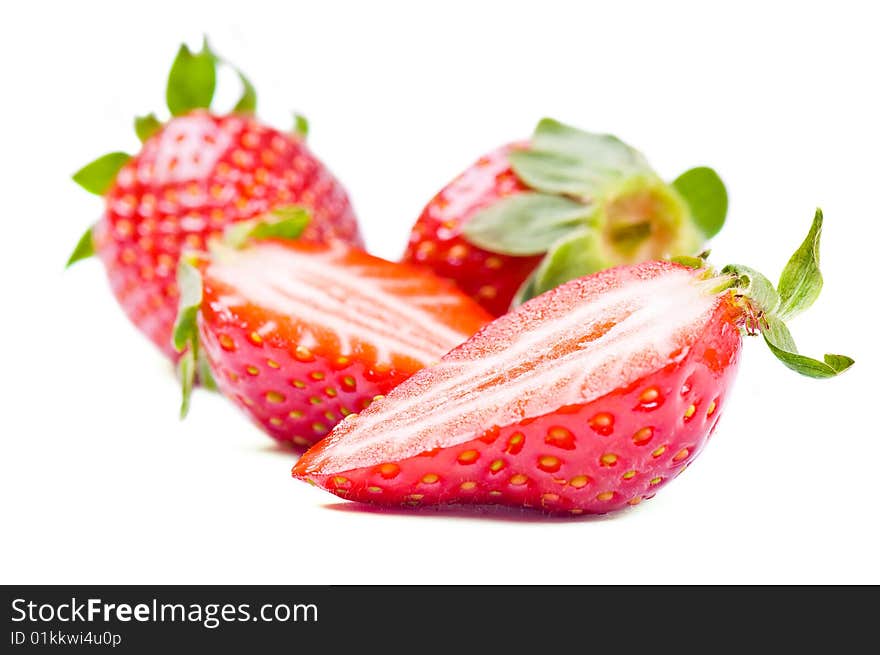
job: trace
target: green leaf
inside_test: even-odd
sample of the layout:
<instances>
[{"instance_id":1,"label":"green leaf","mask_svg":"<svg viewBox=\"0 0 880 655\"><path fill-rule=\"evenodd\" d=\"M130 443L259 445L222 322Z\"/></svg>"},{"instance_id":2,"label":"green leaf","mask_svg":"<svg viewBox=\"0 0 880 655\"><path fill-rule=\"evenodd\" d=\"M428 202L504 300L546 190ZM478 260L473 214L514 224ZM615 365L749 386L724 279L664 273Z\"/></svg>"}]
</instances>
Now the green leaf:
<instances>
[{"instance_id":1,"label":"green leaf","mask_svg":"<svg viewBox=\"0 0 880 655\"><path fill-rule=\"evenodd\" d=\"M154 114L151 113L147 115L136 117L134 123L135 127L135 131L140 141L144 142L162 128L162 124Z\"/></svg>"},{"instance_id":2,"label":"green leaf","mask_svg":"<svg viewBox=\"0 0 880 655\"><path fill-rule=\"evenodd\" d=\"M770 327L763 331L764 339L773 354L787 367L805 376L820 379L835 377L849 368L854 364L854 360L848 356L832 354L825 354L822 361L799 354L790 333L784 323L775 316L768 316Z\"/></svg>"},{"instance_id":3,"label":"green leaf","mask_svg":"<svg viewBox=\"0 0 880 655\"><path fill-rule=\"evenodd\" d=\"M69 267L78 261L94 256L95 252L93 237L93 226L90 226L82 235L67 262L65 268Z\"/></svg>"},{"instance_id":4,"label":"green leaf","mask_svg":"<svg viewBox=\"0 0 880 655\"><path fill-rule=\"evenodd\" d=\"M637 151L611 135L585 132L553 120L545 118L539 122L528 149L515 151L508 155L513 168L519 178L531 188L548 193L564 194L586 199L595 199L610 183L619 178L639 173L651 173L650 168L642 155Z\"/></svg>"},{"instance_id":5,"label":"green leaf","mask_svg":"<svg viewBox=\"0 0 880 655\"><path fill-rule=\"evenodd\" d=\"M562 238L553 245L535 272L530 287L523 291L522 302L552 289L573 279L585 276L608 267L609 263L603 252L596 234L589 226L583 226Z\"/></svg>"},{"instance_id":6,"label":"green leaf","mask_svg":"<svg viewBox=\"0 0 880 655\"><path fill-rule=\"evenodd\" d=\"M780 304L777 314L785 320L802 312L811 306L820 294L823 284L823 278L819 268L819 248L823 219L822 210L817 208L809 233L801 245L790 259L781 274L778 286Z\"/></svg>"},{"instance_id":7,"label":"green leaf","mask_svg":"<svg viewBox=\"0 0 880 655\"><path fill-rule=\"evenodd\" d=\"M119 171L132 157L126 153L122 152L112 152L96 159L79 170L72 177L74 181L86 190L97 195L104 195L112 185Z\"/></svg>"},{"instance_id":8,"label":"green leaf","mask_svg":"<svg viewBox=\"0 0 880 655\"><path fill-rule=\"evenodd\" d=\"M675 256L670 259L670 261L692 269L697 270L706 267L706 261L704 258L692 256Z\"/></svg>"},{"instance_id":9,"label":"green leaf","mask_svg":"<svg viewBox=\"0 0 880 655\"><path fill-rule=\"evenodd\" d=\"M192 53L185 44L181 45L170 72L166 92L166 99L169 110L173 116L178 116L197 108L209 108L212 101L216 84L216 70L217 58L211 51L205 38L202 50L197 53Z\"/></svg>"},{"instance_id":10,"label":"green leaf","mask_svg":"<svg viewBox=\"0 0 880 655\"><path fill-rule=\"evenodd\" d=\"M721 270L721 274L733 275L736 279L735 284L740 294L746 296L768 315L775 312L779 304L779 297L772 283L761 273L749 267L740 265L728 265Z\"/></svg>"},{"instance_id":11,"label":"green leaf","mask_svg":"<svg viewBox=\"0 0 880 655\"><path fill-rule=\"evenodd\" d=\"M180 409L180 419L185 418L188 413L195 379L195 355L192 349L188 349L181 357L178 362L178 373L181 383L181 389L182 395Z\"/></svg>"},{"instance_id":12,"label":"green leaf","mask_svg":"<svg viewBox=\"0 0 880 655\"><path fill-rule=\"evenodd\" d=\"M308 210L295 205L277 207L261 217L247 221L236 223L228 227L224 235L225 244L233 248L241 248L249 239L268 239L272 238L292 240L298 238L309 223L311 216Z\"/></svg>"},{"instance_id":13,"label":"green leaf","mask_svg":"<svg viewBox=\"0 0 880 655\"><path fill-rule=\"evenodd\" d=\"M197 317L202 301L203 291L201 274L195 266L184 258L182 258L178 267L177 281L180 292L180 296L177 315L173 330L173 344L178 353L188 346L194 351L193 345L198 343Z\"/></svg>"},{"instance_id":14,"label":"green leaf","mask_svg":"<svg viewBox=\"0 0 880 655\"><path fill-rule=\"evenodd\" d=\"M243 72L236 68L236 72L242 84L243 88L242 94L234 108L234 112L247 113L253 113L256 111L257 101L256 91L253 85Z\"/></svg>"},{"instance_id":15,"label":"green leaf","mask_svg":"<svg viewBox=\"0 0 880 655\"><path fill-rule=\"evenodd\" d=\"M298 135L303 139L307 138L309 131L309 120L303 115L295 112L294 117L294 133Z\"/></svg>"},{"instance_id":16,"label":"green leaf","mask_svg":"<svg viewBox=\"0 0 880 655\"><path fill-rule=\"evenodd\" d=\"M728 206L728 196L722 180L713 169L706 167L695 167L681 174L672 184L685 200L690 210L694 222L706 238L710 238L719 232L723 226L726 217Z\"/></svg>"},{"instance_id":17,"label":"green leaf","mask_svg":"<svg viewBox=\"0 0 880 655\"><path fill-rule=\"evenodd\" d=\"M490 251L510 255L533 255L545 252L551 245L586 221L592 210L583 204L563 197L539 193L522 193L506 197L477 212L464 226L463 233L466 239L475 245Z\"/></svg>"},{"instance_id":18,"label":"green leaf","mask_svg":"<svg viewBox=\"0 0 880 655\"><path fill-rule=\"evenodd\" d=\"M214 391L218 388L211 369L210 364L202 348L198 348L197 367L198 381L202 387Z\"/></svg>"}]
</instances>

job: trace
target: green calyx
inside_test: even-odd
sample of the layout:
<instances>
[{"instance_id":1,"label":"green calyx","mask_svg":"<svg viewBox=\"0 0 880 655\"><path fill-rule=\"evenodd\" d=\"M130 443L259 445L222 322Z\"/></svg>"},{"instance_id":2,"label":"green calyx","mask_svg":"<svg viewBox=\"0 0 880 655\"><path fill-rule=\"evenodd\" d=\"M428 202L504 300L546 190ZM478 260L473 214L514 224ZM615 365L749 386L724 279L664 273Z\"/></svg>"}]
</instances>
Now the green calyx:
<instances>
[{"instance_id":1,"label":"green calyx","mask_svg":"<svg viewBox=\"0 0 880 655\"><path fill-rule=\"evenodd\" d=\"M677 255L694 255L722 227L727 209L727 193L717 173L704 167L689 170L669 185L661 180L638 151L613 136L585 132L551 119L542 119L534 131L528 148L511 152L509 157L513 171L530 190L504 198L474 215L463 228L464 237L481 248L502 254L521 256L545 255L540 265L520 289L514 305L572 279L612 266Z\"/></svg>"},{"instance_id":2,"label":"green calyx","mask_svg":"<svg viewBox=\"0 0 880 655\"><path fill-rule=\"evenodd\" d=\"M783 269L778 284L774 286L769 279L754 269L740 265L728 265L721 270L716 291L732 293L733 300L742 310L744 319L741 330L748 335L761 334L772 353L787 367L803 375L814 378L829 378L838 375L852 366L855 360L845 355L825 354L821 361L800 354L785 321L808 309L818 297L823 281L819 266L819 243L823 219L822 211L817 209L808 235Z\"/></svg>"},{"instance_id":3,"label":"green calyx","mask_svg":"<svg viewBox=\"0 0 880 655\"><path fill-rule=\"evenodd\" d=\"M213 52L205 37L201 50L193 53L185 43L181 45L170 70L166 87L166 102L171 116L180 116L198 108L209 109L212 103L216 86L217 72L220 65L226 65L234 70L242 86L241 94L232 111L239 113L250 114L256 112L257 98L254 86L243 72ZM122 167L131 159L131 155L123 152L112 152L93 161L74 173L73 180L87 191L102 196L108 192ZM134 128L139 141L144 142L159 132L164 125L154 113L134 118ZM68 267L74 262L92 255L91 238L84 235L76 247L67 264ZM303 117L297 116L297 127L304 139L308 124Z\"/></svg>"},{"instance_id":4,"label":"green calyx","mask_svg":"<svg viewBox=\"0 0 880 655\"><path fill-rule=\"evenodd\" d=\"M180 411L181 419L187 415L190 405L191 394L197 380L206 388L216 388L210 368L200 344L198 332L198 316L203 300L203 281L198 266L199 254L189 253L182 256L178 266L177 281L180 294L177 314L172 333L172 343L175 349L182 354L178 362L178 374L181 382L182 396ZM308 211L298 206L278 206L258 218L234 224L227 229L221 242L211 244L212 255L222 257L224 252L244 247L249 241L264 239L297 239L309 222L310 216Z\"/></svg>"},{"instance_id":5,"label":"green calyx","mask_svg":"<svg viewBox=\"0 0 880 655\"><path fill-rule=\"evenodd\" d=\"M180 47L169 74L166 89L166 102L172 116L178 116L200 108L207 109L211 106L216 85L217 69L222 64L229 66L234 70L242 85L242 93L233 110L242 113L255 113L257 102L256 92L253 85L243 72L230 64L213 52L205 37L201 50L194 53L184 43Z\"/></svg>"}]
</instances>

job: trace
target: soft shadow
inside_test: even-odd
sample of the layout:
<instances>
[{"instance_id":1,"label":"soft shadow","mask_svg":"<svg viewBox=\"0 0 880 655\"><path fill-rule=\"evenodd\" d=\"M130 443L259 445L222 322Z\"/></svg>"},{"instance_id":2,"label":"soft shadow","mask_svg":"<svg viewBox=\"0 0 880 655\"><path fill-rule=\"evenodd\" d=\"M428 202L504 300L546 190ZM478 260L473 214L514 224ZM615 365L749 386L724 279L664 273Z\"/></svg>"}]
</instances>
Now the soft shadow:
<instances>
[{"instance_id":1,"label":"soft shadow","mask_svg":"<svg viewBox=\"0 0 880 655\"><path fill-rule=\"evenodd\" d=\"M523 509L494 505L451 505L418 507L410 508L381 506L355 502L336 502L323 505L327 509L344 513L377 514L423 518L452 517L467 520L483 521L487 520L516 523L567 524L578 522L600 522L618 520L624 516L638 510L637 508L601 515L566 515L542 513L533 509Z\"/></svg>"},{"instance_id":2,"label":"soft shadow","mask_svg":"<svg viewBox=\"0 0 880 655\"><path fill-rule=\"evenodd\" d=\"M257 452L273 454L289 457L295 462L306 450L283 442L273 440L256 446L251 447Z\"/></svg>"}]
</instances>

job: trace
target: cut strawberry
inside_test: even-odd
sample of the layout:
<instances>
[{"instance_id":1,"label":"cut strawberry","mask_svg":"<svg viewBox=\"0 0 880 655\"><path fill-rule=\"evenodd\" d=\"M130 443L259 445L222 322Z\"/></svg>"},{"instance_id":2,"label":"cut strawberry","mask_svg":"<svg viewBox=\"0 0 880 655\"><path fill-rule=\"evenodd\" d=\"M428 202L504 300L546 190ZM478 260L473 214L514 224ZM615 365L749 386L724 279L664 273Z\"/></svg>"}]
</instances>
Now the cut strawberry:
<instances>
[{"instance_id":1,"label":"cut strawberry","mask_svg":"<svg viewBox=\"0 0 880 655\"><path fill-rule=\"evenodd\" d=\"M686 262L697 268L666 262L653 262L607 270L560 286L491 323L432 367L422 370L361 414L344 420L329 438L307 452L293 469L294 476L313 482L344 498L383 504L495 503L574 513L601 513L640 503L681 472L703 448L724 409L739 359L742 333L762 333L774 354L788 366L811 377L833 377L853 364L848 357L827 354L823 362L799 355L782 321L813 303L822 281L818 269L818 239L822 215L818 212L809 236L785 269L777 291L760 273L738 266L727 267L717 276L699 260Z\"/></svg>"},{"instance_id":2,"label":"cut strawberry","mask_svg":"<svg viewBox=\"0 0 880 655\"><path fill-rule=\"evenodd\" d=\"M418 263L453 281L497 317L515 305L574 278L614 266L679 255L697 255L724 224L728 194L715 171L702 166L688 170L668 185L656 174L639 152L613 136L581 131L548 118L539 122L529 142L511 144L486 154L444 188L427 204L412 230L404 261Z\"/></svg>"},{"instance_id":3,"label":"cut strawberry","mask_svg":"<svg viewBox=\"0 0 880 655\"><path fill-rule=\"evenodd\" d=\"M210 257L199 259L196 301L184 305L178 327L180 346L191 341L194 307L199 306L198 327L200 341L220 389L275 438L304 448L323 437L344 416L361 410L421 368L434 362L492 318L450 283L409 266L388 262L338 242L327 245L278 239L251 241L239 249L215 246Z\"/></svg>"}]
</instances>

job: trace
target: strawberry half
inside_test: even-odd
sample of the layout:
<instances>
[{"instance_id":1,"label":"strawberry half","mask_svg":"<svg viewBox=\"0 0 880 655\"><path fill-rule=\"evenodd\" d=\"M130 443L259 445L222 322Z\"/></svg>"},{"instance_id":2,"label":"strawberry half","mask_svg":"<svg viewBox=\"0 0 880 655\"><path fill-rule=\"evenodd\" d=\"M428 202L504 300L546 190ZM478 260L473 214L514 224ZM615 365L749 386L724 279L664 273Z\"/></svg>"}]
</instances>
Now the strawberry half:
<instances>
[{"instance_id":1,"label":"strawberry half","mask_svg":"<svg viewBox=\"0 0 880 655\"><path fill-rule=\"evenodd\" d=\"M206 46L195 55L182 45L168 78L167 101L172 117L163 126L153 114L137 119L134 126L144 145L135 157L119 152L103 156L77 172L73 177L82 187L105 198L105 210L100 220L84 234L67 265L97 252L103 261L115 296L133 323L169 356L177 357L170 340L179 297L175 274L182 250L203 248L208 239L221 235L225 227L282 206L297 205L308 208L314 218L302 237L308 240L341 239L355 245L361 245L357 222L344 188L305 145L305 119L297 120L299 131L284 134L255 120L256 95L250 82L239 72L245 92L231 114L217 115L209 113L220 59Z\"/></svg>"},{"instance_id":2,"label":"strawberry half","mask_svg":"<svg viewBox=\"0 0 880 655\"><path fill-rule=\"evenodd\" d=\"M284 234L286 239L248 239L240 249L214 245L212 255L195 259L196 269L181 270L185 294L176 336L180 347L190 345L190 366L196 361L199 346L206 355L218 387L274 438L304 448L325 436L345 415L360 411L421 368L436 361L492 319L486 312L450 283L426 272L401 264L385 261L339 242L320 244L289 240L298 230ZM278 235L278 225L268 225L274 232L255 235L263 237ZM194 341L196 313L198 324L198 343Z\"/></svg>"},{"instance_id":3,"label":"strawberry half","mask_svg":"<svg viewBox=\"0 0 880 655\"><path fill-rule=\"evenodd\" d=\"M328 438L304 454L292 473L347 499L383 504L493 503L571 513L603 513L634 505L650 497L688 466L704 447L724 410L740 357L741 335L761 332L773 353L789 367L811 377L831 377L850 367L852 358L828 354L822 362L798 354L783 321L813 303L822 284L818 264L818 241L822 218L818 212L809 235L784 271L777 290L759 272L733 265L716 274L699 259L685 263L653 262L611 269L561 285L493 322L430 368L424 369L357 416L348 416Z\"/></svg>"},{"instance_id":4,"label":"strawberry half","mask_svg":"<svg viewBox=\"0 0 880 655\"><path fill-rule=\"evenodd\" d=\"M721 180L710 167L691 168L669 184L662 181L639 152L612 136L585 132L546 118L538 124L529 142L512 144L485 155L443 189L426 206L413 229L403 260L429 267L439 275L451 279L496 317L519 303L572 279L613 266L681 255L696 255L723 225L727 209L727 193Z\"/></svg>"}]
</instances>

